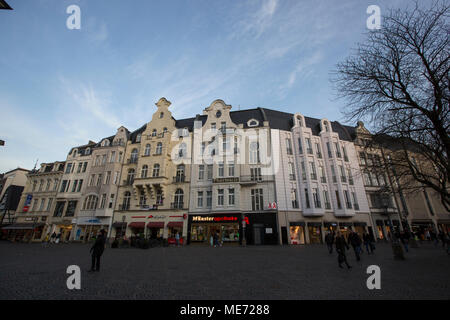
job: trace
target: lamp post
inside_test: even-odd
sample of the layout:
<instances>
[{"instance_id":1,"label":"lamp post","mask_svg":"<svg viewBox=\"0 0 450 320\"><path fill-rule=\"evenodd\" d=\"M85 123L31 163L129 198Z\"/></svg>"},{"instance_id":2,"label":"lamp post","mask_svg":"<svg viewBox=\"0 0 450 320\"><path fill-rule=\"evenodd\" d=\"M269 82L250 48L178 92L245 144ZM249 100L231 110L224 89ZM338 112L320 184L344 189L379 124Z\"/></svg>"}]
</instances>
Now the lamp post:
<instances>
[{"instance_id":1,"label":"lamp post","mask_svg":"<svg viewBox=\"0 0 450 320\"><path fill-rule=\"evenodd\" d=\"M389 194L382 194L381 199L382 197L382 204L389 221L391 232L391 243L393 251L394 257L394 258L399 260L403 260L405 259L402 247L399 241L399 239L397 239L393 224L391 219L389 210L390 206L390 198Z\"/></svg>"}]
</instances>

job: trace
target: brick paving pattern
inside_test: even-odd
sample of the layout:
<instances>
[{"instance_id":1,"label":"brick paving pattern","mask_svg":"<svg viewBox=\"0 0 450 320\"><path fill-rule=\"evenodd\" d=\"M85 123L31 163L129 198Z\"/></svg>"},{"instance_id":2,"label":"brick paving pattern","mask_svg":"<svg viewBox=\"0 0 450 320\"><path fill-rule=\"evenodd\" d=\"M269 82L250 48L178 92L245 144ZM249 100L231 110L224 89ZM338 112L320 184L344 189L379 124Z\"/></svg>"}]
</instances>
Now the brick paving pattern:
<instances>
[{"instance_id":1,"label":"brick paving pattern","mask_svg":"<svg viewBox=\"0 0 450 320\"><path fill-rule=\"evenodd\" d=\"M133 248L127 249L106 249L102 259L101 273L87 273L90 266L89 244L54 244L44 248L41 244L19 244L0 242L0 299L214 299L218 300L233 299L243 300L300 299L450 299L450 257L440 246L436 248L431 244L423 244L417 249L412 248L405 261L394 261L391 247L387 244L378 244L375 255L363 254L361 262L356 262L353 251L348 251L348 259L353 269L338 269L336 253L329 255L325 245L224 247L216 248L195 246L151 248L147 250ZM81 280L81 290L68 290L66 286L66 268L71 264L79 265L82 271ZM381 267L381 290L368 290L366 286L366 268L373 263Z\"/></svg>"}]
</instances>

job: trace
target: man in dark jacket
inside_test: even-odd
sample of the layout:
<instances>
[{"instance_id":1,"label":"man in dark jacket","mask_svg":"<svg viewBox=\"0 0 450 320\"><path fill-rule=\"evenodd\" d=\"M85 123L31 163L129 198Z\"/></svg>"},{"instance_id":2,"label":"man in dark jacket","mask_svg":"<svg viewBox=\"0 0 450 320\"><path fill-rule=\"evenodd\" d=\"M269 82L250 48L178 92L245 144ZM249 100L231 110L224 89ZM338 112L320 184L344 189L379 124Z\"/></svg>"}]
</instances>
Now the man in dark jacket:
<instances>
[{"instance_id":1,"label":"man in dark jacket","mask_svg":"<svg viewBox=\"0 0 450 320\"><path fill-rule=\"evenodd\" d=\"M100 229L100 233L97 238L94 244L90 250L92 254L92 262L90 272L97 271L99 271L100 267L100 261L101 255L102 255L105 248L105 241L106 243L105 235L105 231Z\"/></svg>"},{"instance_id":2,"label":"man in dark jacket","mask_svg":"<svg viewBox=\"0 0 450 320\"><path fill-rule=\"evenodd\" d=\"M330 232L325 236L325 241L326 243L330 254L332 254L333 248L333 244L335 239L334 238L334 233Z\"/></svg>"},{"instance_id":3,"label":"man in dark jacket","mask_svg":"<svg viewBox=\"0 0 450 320\"><path fill-rule=\"evenodd\" d=\"M346 248L348 251L349 247L345 239L342 234L339 231L336 237L335 242L336 250L338 254L338 263L340 268L343 268L342 264L344 261L349 270L351 267L348 263L346 257Z\"/></svg>"},{"instance_id":4,"label":"man in dark jacket","mask_svg":"<svg viewBox=\"0 0 450 320\"><path fill-rule=\"evenodd\" d=\"M360 258L361 246L362 242L360 237L359 236L356 232L351 231L351 232L348 239L349 242L353 248L356 256L357 261L359 261L362 259Z\"/></svg>"},{"instance_id":5,"label":"man in dark jacket","mask_svg":"<svg viewBox=\"0 0 450 320\"><path fill-rule=\"evenodd\" d=\"M367 253L369 254L373 253L372 240L370 236L367 232L364 232L363 237L363 241L366 248Z\"/></svg>"}]
</instances>

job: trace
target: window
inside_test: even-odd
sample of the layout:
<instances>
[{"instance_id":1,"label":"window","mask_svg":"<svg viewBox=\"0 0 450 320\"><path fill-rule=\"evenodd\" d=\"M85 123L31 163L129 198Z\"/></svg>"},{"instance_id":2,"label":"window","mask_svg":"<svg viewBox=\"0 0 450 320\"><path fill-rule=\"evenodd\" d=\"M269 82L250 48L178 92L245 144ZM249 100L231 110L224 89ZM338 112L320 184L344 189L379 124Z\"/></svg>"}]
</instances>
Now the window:
<instances>
[{"instance_id":1,"label":"window","mask_svg":"<svg viewBox=\"0 0 450 320\"><path fill-rule=\"evenodd\" d=\"M43 190L44 180L40 180L39 188L38 191L42 191Z\"/></svg>"},{"instance_id":2,"label":"window","mask_svg":"<svg viewBox=\"0 0 450 320\"><path fill-rule=\"evenodd\" d=\"M214 165L207 165L207 180L212 180L213 166Z\"/></svg>"},{"instance_id":3,"label":"window","mask_svg":"<svg viewBox=\"0 0 450 320\"><path fill-rule=\"evenodd\" d=\"M235 167L234 162L230 162L228 165L228 176L230 177L234 177L235 173Z\"/></svg>"},{"instance_id":4,"label":"window","mask_svg":"<svg viewBox=\"0 0 450 320\"><path fill-rule=\"evenodd\" d=\"M147 178L148 171L148 167L147 165L143 165L141 172L141 178Z\"/></svg>"},{"instance_id":5,"label":"window","mask_svg":"<svg viewBox=\"0 0 450 320\"><path fill-rule=\"evenodd\" d=\"M83 207L83 210L95 210L97 207L98 201L98 197L95 195L90 195L86 197Z\"/></svg>"},{"instance_id":6,"label":"window","mask_svg":"<svg viewBox=\"0 0 450 320\"><path fill-rule=\"evenodd\" d=\"M350 168L347 168L347 172L350 186L351 185L355 184L354 183L352 175Z\"/></svg>"},{"instance_id":7,"label":"window","mask_svg":"<svg viewBox=\"0 0 450 320\"><path fill-rule=\"evenodd\" d=\"M286 147L287 153L288 155L292 155L292 152L291 139L287 138L285 141L286 143Z\"/></svg>"},{"instance_id":8,"label":"window","mask_svg":"<svg viewBox=\"0 0 450 320\"><path fill-rule=\"evenodd\" d=\"M107 195L106 194L102 194L101 202L100 205L100 209L104 209L106 204L106 199Z\"/></svg>"},{"instance_id":9,"label":"window","mask_svg":"<svg viewBox=\"0 0 450 320\"><path fill-rule=\"evenodd\" d=\"M177 166L176 173L176 182L184 182L185 174L185 166L182 164L181 164Z\"/></svg>"},{"instance_id":10,"label":"window","mask_svg":"<svg viewBox=\"0 0 450 320\"><path fill-rule=\"evenodd\" d=\"M309 154L313 154L312 144L311 143L311 139L309 138L304 139L306 140L307 148L307 153Z\"/></svg>"},{"instance_id":11,"label":"window","mask_svg":"<svg viewBox=\"0 0 450 320\"><path fill-rule=\"evenodd\" d=\"M160 141L157 145L156 149L156 153L157 155L161 155L162 153L162 144Z\"/></svg>"},{"instance_id":12,"label":"window","mask_svg":"<svg viewBox=\"0 0 450 320\"><path fill-rule=\"evenodd\" d=\"M65 191L63 192L68 192L69 191L70 181L71 180L68 180L67 185L67 187Z\"/></svg>"},{"instance_id":13,"label":"window","mask_svg":"<svg viewBox=\"0 0 450 320\"><path fill-rule=\"evenodd\" d=\"M53 199L51 198L50 197L47 203L47 206L46 211L50 211Z\"/></svg>"},{"instance_id":14,"label":"window","mask_svg":"<svg viewBox=\"0 0 450 320\"><path fill-rule=\"evenodd\" d=\"M80 173L82 168L83 163L81 162L78 163L77 173Z\"/></svg>"},{"instance_id":15,"label":"window","mask_svg":"<svg viewBox=\"0 0 450 320\"><path fill-rule=\"evenodd\" d=\"M207 191L206 194L206 198L207 202L206 206L210 208L212 205L212 191Z\"/></svg>"},{"instance_id":16,"label":"window","mask_svg":"<svg viewBox=\"0 0 450 320\"><path fill-rule=\"evenodd\" d=\"M94 186L95 176L95 174L92 174L89 182L89 186Z\"/></svg>"},{"instance_id":17,"label":"window","mask_svg":"<svg viewBox=\"0 0 450 320\"><path fill-rule=\"evenodd\" d=\"M292 208L296 209L299 208L297 197L297 193L296 189L291 189L291 196Z\"/></svg>"},{"instance_id":18,"label":"window","mask_svg":"<svg viewBox=\"0 0 450 320\"><path fill-rule=\"evenodd\" d=\"M326 144L327 145L328 157L331 158L332 158L332 154L330 144L328 141Z\"/></svg>"},{"instance_id":19,"label":"window","mask_svg":"<svg viewBox=\"0 0 450 320\"><path fill-rule=\"evenodd\" d=\"M339 166L341 175L341 182L346 182L346 178L344 168L341 164L341 166Z\"/></svg>"},{"instance_id":20,"label":"window","mask_svg":"<svg viewBox=\"0 0 450 320\"><path fill-rule=\"evenodd\" d=\"M368 186L372 186L372 179L371 175L369 171L365 171L364 173L364 177L365 185Z\"/></svg>"},{"instance_id":21,"label":"window","mask_svg":"<svg viewBox=\"0 0 450 320\"><path fill-rule=\"evenodd\" d=\"M252 168L250 169L251 175L251 181L262 181L261 168L257 167L259 168Z\"/></svg>"},{"instance_id":22,"label":"window","mask_svg":"<svg viewBox=\"0 0 450 320\"><path fill-rule=\"evenodd\" d=\"M314 203L316 208L321 208L321 204L319 190L316 188L314 188L313 191L313 197Z\"/></svg>"},{"instance_id":23,"label":"window","mask_svg":"<svg viewBox=\"0 0 450 320\"><path fill-rule=\"evenodd\" d=\"M325 208L327 209L331 209L331 204L329 198L328 191L326 190L324 190L323 193L325 204Z\"/></svg>"},{"instance_id":24,"label":"window","mask_svg":"<svg viewBox=\"0 0 450 320\"><path fill-rule=\"evenodd\" d=\"M235 192L234 188L229 188L228 191L228 204L231 205L235 205Z\"/></svg>"},{"instance_id":25,"label":"window","mask_svg":"<svg viewBox=\"0 0 450 320\"><path fill-rule=\"evenodd\" d=\"M150 136L155 137L157 134L157 130L155 129L152 130L152 135Z\"/></svg>"},{"instance_id":26,"label":"window","mask_svg":"<svg viewBox=\"0 0 450 320\"><path fill-rule=\"evenodd\" d=\"M119 152L119 156L118 161L120 164L122 162L123 154L123 152Z\"/></svg>"},{"instance_id":27,"label":"window","mask_svg":"<svg viewBox=\"0 0 450 320\"><path fill-rule=\"evenodd\" d=\"M199 191L198 193L197 191L197 206L198 208L202 208L203 206L203 191Z\"/></svg>"},{"instance_id":28,"label":"window","mask_svg":"<svg viewBox=\"0 0 450 320\"><path fill-rule=\"evenodd\" d=\"M54 182L53 191L56 191L58 186L59 180L58 179L54 179Z\"/></svg>"},{"instance_id":29,"label":"window","mask_svg":"<svg viewBox=\"0 0 450 320\"><path fill-rule=\"evenodd\" d=\"M160 112L159 118L162 119L164 117L164 113L162 112Z\"/></svg>"},{"instance_id":30,"label":"window","mask_svg":"<svg viewBox=\"0 0 450 320\"><path fill-rule=\"evenodd\" d=\"M317 175L316 171L315 164L314 162L310 162L311 175L311 179L313 180L317 180Z\"/></svg>"},{"instance_id":31,"label":"window","mask_svg":"<svg viewBox=\"0 0 450 320\"><path fill-rule=\"evenodd\" d=\"M224 204L224 189L218 189L218 198L217 205L219 206L223 206Z\"/></svg>"},{"instance_id":32,"label":"window","mask_svg":"<svg viewBox=\"0 0 450 320\"><path fill-rule=\"evenodd\" d=\"M359 210L359 205L357 199L356 193L354 192L352 192L352 195L354 207L355 210Z\"/></svg>"},{"instance_id":33,"label":"window","mask_svg":"<svg viewBox=\"0 0 450 320\"><path fill-rule=\"evenodd\" d=\"M76 192L76 188L78 183L78 180L75 180L72 186L72 191L70 192Z\"/></svg>"},{"instance_id":34,"label":"window","mask_svg":"<svg viewBox=\"0 0 450 320\"><path fill-rule=\"evenodd\" d=\"M260 163L259 150L259 143L257 142L250 142L249 149L249 163L251 164L255 164Z\"/></svg>"},{"instance_id":35,"label":"window","mask_svg":"<svg viewBox=\"0 0 450 320\"><path fill-rule=\"evenodd\" d=\"M184 197L184 193L182 189L177 189L175 193L174 202L174 208L178 209L182 209L183 207Z\"/></svg>"},{"instance_id":36,"label":"window","mask_svg":"<svg viewBox=\"0 0 450 320\"><path fill-rule=\"evenodd\" d=\"M303 154L303 150L301 138L298 138L299 152L299 154Z\"/></svg>"},{"instance_id":37,"label":"window","mask_svg":"<svg viewBox=\"0 0 450 320\"><path fill-rule=\"evenodd\" d=\"M135 174L135 170L134 169L130 169L128 170L127 179L127 183L128 185L132 185L134 181Z\"/></svg>"},{"instance_id":38,"label":"window","mask_svg":"<svg viewBox=\"0 0 450 320\"><path fill-rule=\"evenodd\" d=\"M127 190L124 194L123 202L122 204L122 208L120 209L125 210L129 210L130 205L131 193L128 191Z\"/></svg>"},{"instance_id":39,"label":"window","mask_svg":"<svg viewBox=\"0 0 450 320\"><path fill-rule=\"evenodd\" d=\"M305 180L307 179L306 175L306 171L305 164L302 160L301 165L302 175L302 179Z\"/></svg>"},{"instance_id":40,"label":"window","mask_svg":"<svg viewBox=\"0 0 450 320\"><path fill-rule=\"evenodd\" d=\"M87 167L88 163L89 162L85 162L83 163L83 167L82 171L83 173L86 172Z\"/></svg>"},{"instance_id":41,"label":"window","mask_svg":"<svg viewBox=\"0 0 450 320\"><path fill-rule=\"evenodd\" d=\"M131 153L131 160L130 158L131 162L130 160L131 163L136 163L138 159L138 149L134 148Z\"/></svg>"},{"instance_id":42,"label":"window","mask_svg":"<svg viewBox=\"0 0 450 320\"><path fill-rule=\"evenodd\" d=\"M336 154L338 158L341 158L341 153L339 144L336 142L334 144L335 146Z\"/></svg>"},{"instance_id":43,"label":"window","mask_svg":"<svg viewBox=\"0 0 450 320\"><path fill-rule=\"evenodd\" d=\"M219 177L223 177L224 175L224 164L225 163L222 162L218 163L218 175Z\"/></svg>"},{"instance_id":44,"label":"window","mask_svg":"<svg viewBox=\"0 0 450 320\"><path fill-rule=\"evenodd\" d=\"M352 207L352 205L350 199L349 194L347 190L344 190L344 196L346 204L347 209L351 209Z\"/></svg>"},{"instance_id":45,"label":"window","mask_svg":"<svg viewBox=\"0 0 450 320\"><path fill-rule=\"evenodd\" d=\"M61 185L60 192L65 192L65 190L67 186L67 180L63 180Z\"/></svg>"},{"instance_id":46,"label":"window","mask_svg":"<svg viewBox=\"0 0 450 320\"><path fill-rule=\"evenodd\" d=\"M154 164L152 175L154 177L159 177L160 173L160 165L158 164Z\"/></svg>"},{"instance_id":47,"label":"window","mask_svg":"<svg viewBox=\"0 0 450 320\"><path fill-rule=\"evenodd\" d=\"M332 177L333 183L336 183L337 181L335 169L334 165L331 165Z\"/></svg>"},{"instance_id":48,"label":"window","mask_svg":"<svg viewBox=\"0 0 450 320\"><path fill-rule=\"evenodd\" d=\"M140 193L139 200L139 206L141 207L146 206L147 202L146 195L145 196L145 191L142 190Z\"/></svg>"},{"instance_id":49,"label":"window","mask_svg":"<svg viewBox=\"0 0 450 320\"><path fill-rule=\"evenodd\" d=\"M365 153L363 152L361 152L359 153L360 157L360 164L362 165L366 165L366 160Z\"/></svg>"},{"instance_id":50,"label":"window","mask_svg":"<svg viewBox=\"0 0 450 320\"><path fill-rule=\"evenodd\" d=\"M336 198L338 209L342 209L342 207L340 199L339 192L336 190L335 192Z\"/></svg>"},{"instance_id":51,"label":"window","mask_svg":"<svg viewBox=\"0 0 450 320\"><path fill-rule=\"evenodd\" d=\"M62 217L63 212L65 205L65 201L57 201L55 208L54 217Z\"/></svg>"},{"instance_id":52,"label":"window","mask_svg":"<svg viewBox=\"0 0 450 320\"><path fill-rule=\"evenodd\" d=\"M149 156L151 152L151 146L150 144L146 144L144 155L147 156Z\"/></svg>"},{"instance_id":53,"label":"window","mask_svg":"<svg viewBox=\"0 0 450 320\"><path fill-rule=\"evenodd\" d=\"M344 156L344 161L348 162L349 161L347 153L345 146L342 147L342 148Z\"/></svg>"},{"instance_id":54,"label":"window","mask_svg":"<svg viewBox=\"0 0 450 320\"><path fill-rule=\"evenodd\" d=\"M66 167L66 171L65 172L66 174L70 173L72 169L72 165L74 165L72 163L68 163Z\"/></svg>"},{"instance_id":55,"label":"window","mask_svg":"<svg viewBox=\"0 0 450 320\"><path fill-rule=\"evenodd\" d=\"M204 178L204 172L205 166L203 165L199 165L198 178L199 180L203 180Z\"/></svg>"},{"instance_id":56,"label":"window","mask_svg":"<svg viewBox=\"0 0 450 320\"><path fill-rule=\"evenodd\" d=\"M100 160L100 155L97 155L96 158L95 162L95 166L99 166L100 164L101 158Z\"/></svg>"},{"instance_id":57,"label":"window","mask_svg":"<svg viewBox=\"0 0 450 320\"><path fill-rule=\"evenodd\" d=\"M324 166L320 166L320 170L321 180L322 183L326 183L326 176Z\"/></svg>"},{"instance_id":58,"label":"window","mask_svg":"<svg viewBox=\"0 0 450 320\"><path fill-rule=\"evenodd\" d=\"M116 171L114 174L114 178L113 183L115 185L117 185L118 182L119 172Z\"/></svg>"},{"instance_id":59,"label":"window","mask_svg":"<svg viewBox=\"0 0 450 320\"><path fill-rule=\"evenodd\" d=\"M136 142L140 142L141 140L141 134L138 134L136 138Z\"/></svg>"},{"instance_id":60,"label":"window","mask_svg":"<svg viewBox=\"0 0 450 320\"><path fill-rule=\"evenodd\" d=\"M321 149L319 143L315 143L316 147L317 156L320 160L322 157Z\"/></svg>"},{"instance_id":61,"label":"window","mask_svg":"<svg viewBox=\"0 0 450 320\"><path fill-rule=\"evenodd\" d=\"M116 152L117 151L112 151L111 154L110 158L110 162L113 163L115 162Z\"/></svg>"},{"instance_id":62,"label":"window","mask_svg":"<svg viewBox=\"0 0 450 320\"><path fill-rule=\"evenodd\" d=\"M289 179L292 181L296 180L295 179L295 173L294 164L291 162L289 162L288 165L289 175Z\"/></svg>"},{"instance_id":63,"label":"window","mask_svg":"<svg viewBox=\"0 0 450 320\"><path fill-rule=\"evenodd\" d=\"M107 160L107 154L103 154L105 155L102 155L102 165L105 165Z\"/></svg>"},{"instance_id":64,"label":"window","mask_svg":"<svg viewBox=\"0 0 450 320\"><path fill-rule=\"evenodd\" d=\"M41 199L40 208L39 206L39 211L43 211L45 202L45 198L43 199Z\"/></svg>"},{"instance_id":65,"label":"window","mask_svg":"<svg viewBox=\"0 0 450 320\"><path fill-rule=\"evenodd\" d=\"M251 189L251 193L252 209L254 211L258 211L263 210L263 189Z\"/></svg>"},{"instance_id":66,"label":"window","mask_svg":"<svg viewBox=\"0 0 450 320\"><path fill-rule=\"evenodd\" d=\"M97 180L97 186L101 186L102 182L103 175L101 174L99 174Z\"/></svg>"},{"instance_id":67,"label":"window","mask_svg":"<svg viewBox=\"0 0 450 320\"><path fill-rule=\"evenodd\" d=\"M307 188L303 189L305 190L305 196L306 204L306 208L310 208L311 206L310 207L310 202L308 190Z\"/></svg>"},{"instance_id":68,"label":"window","mask_svg":"<svg viewBox=\"0 0 450 320\"><path fill-rule=\"evenodd\" d=\"M47 180L46 191L49 191L50 190L51 180L49 179Z\"/></svg>"},{"instance_id":69,"label":"window","mask_svg":"<svg viewBox=\"0 0 450 320\"><path fill-rule=\"evenodd\" d=\"M77 193L78 192L82 191L81 190L82 185L83 181L83 179L80 179L78 185Z\"/></svg>"},{"instance_id":70,"label":"window","mask_svg":"<svg viewBox=\"0 0 450 320\"><path fill-rule=\"evenodd\" d=\"M111 176L111 171L108 171L106 175L105 184L108 184L106 185L110 184Z\"/></svg>"}]
</instances>

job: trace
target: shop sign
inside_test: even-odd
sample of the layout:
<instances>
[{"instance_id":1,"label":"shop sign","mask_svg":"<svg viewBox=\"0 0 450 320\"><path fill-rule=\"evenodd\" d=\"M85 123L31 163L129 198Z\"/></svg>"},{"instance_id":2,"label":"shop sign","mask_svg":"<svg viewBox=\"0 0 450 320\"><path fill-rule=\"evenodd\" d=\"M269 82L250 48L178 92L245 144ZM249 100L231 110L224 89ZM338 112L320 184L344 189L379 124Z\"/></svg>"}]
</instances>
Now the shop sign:
<instances>
[{"instance_id":1,"label":"shop sign","mask_svg":"<svg viewBox=\"0 0 450 320\"><path fill-rule=\"evenodd\" d=\"M267 228L265 229L267 234L272 234L273 232L272 233L272 228Z\"/></svg>"},{"instance_id":2,"label":"shop sign","mask_svg":"<svg viewBox=\"0 0 450 320\"><path fill-rule=\"evenodd\" d=\"M151 219L164 219L167 217L162 215L157 216L149 215L148 218Z\"/></svg>"},{"instance_id":3,"label":"shop sign","mask_svg":"<svg viewBox=\"0 0 450 320\"><path fill-rule=\"evenodd\" d=\"M213 183L226 183L235 182L239 182L239 177L230 177L226 178L217 178L213 179Z\"/></svg>"},{"instance_id":4,"label":"shop sign","mask_svg":"<svg viewBox=\"0 0 450 320\"><path fill-rule=\"evenodd\" d=\"M197 216L193 216L192 221L195 222L237 222L238 220L238 218L234 216L217 216L213 217Z\"/></svg>"},{"instance_id":5,"label":"shop sign","mask_svg":"<svg viewBox=\"0 0 450 320\"><path fill-rule=\"evenodd\" d=\"M269 203L268 206L269 209L276 209L277 207L277 206L276 202L271 202L273 203Z\"/></svg>"}]
</instances>

